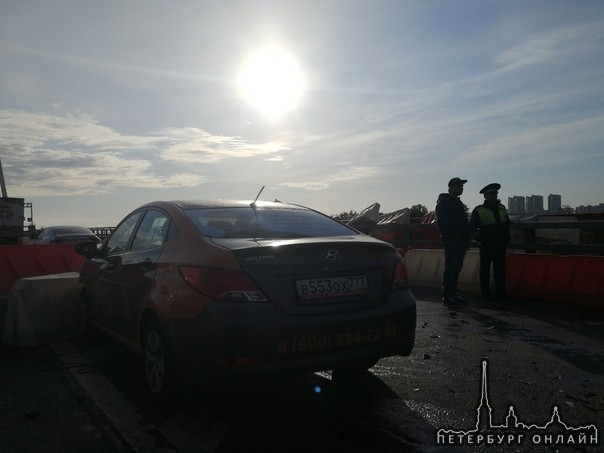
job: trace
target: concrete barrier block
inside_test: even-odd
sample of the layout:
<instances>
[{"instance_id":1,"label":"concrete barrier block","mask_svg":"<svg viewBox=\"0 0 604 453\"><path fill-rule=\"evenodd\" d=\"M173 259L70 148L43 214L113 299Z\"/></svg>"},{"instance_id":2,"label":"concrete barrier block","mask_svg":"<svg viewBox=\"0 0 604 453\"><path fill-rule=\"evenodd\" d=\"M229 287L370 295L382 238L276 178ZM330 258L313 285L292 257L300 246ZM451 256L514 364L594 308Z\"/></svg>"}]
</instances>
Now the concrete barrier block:
<instances>
[{"instance_id":1,"label":"concrete barrier block","mask_svg":"<svg viewBox=\"0 0 604 453\"><path fill-rule=\"evenodd\" d=\"M411 284L417 280L421 259L421 251L417 251L412 249L406 251L404 256L404 260L407 271L408 279Z\"/></svg>"},{"instance_id":2,"label":"concrete barrier block","mask_svg":"<svg viewBox=\"0 0 604 453\"><path fill-rule=\"evenodd\" d=\"M545 290L552 293L564 294L568 293L575 271L575 260L571 257L563 256L559 256L550 262L547 274L544 283Z\"/></svg>"},{"instance_id":3,"label":"concrete barrier block","mask_svg":"<svg viewBox=\"0 0 604 453\"><path fill-rule=\"evenodd\" d=\"M11 288L8 295L4 325L3 342L8 345L32 347L71 337L78 333L80 322L79 295L82 287L77 272L65 273L19 279Z\"/></svg>"},{"instance_id":4,"label":"concrete barrier block","mask_svg":"<svg viewBox=\"0 0 604 453\"><path fill-rule=\"evenodd\" d=\"M508 253L506 260L506 272L507 292L510 297L604 307L604 257L596 256L565 256L519 253ZM404 255L411 288L416 287L441 288L444 262L444 254L442 250L426 249L410 249ZM459 277L458 288L467 293L480 293L479 273L480 269L480 258L478 250L469 250L464 261L464 265Z\"/></svg>"},{"instance_id":5,"label":"concrete barrier block","mask_svg":"<svg viewBox=\"0 0 604 453\"><path fill-rule=\"evenodd\" d=\"M568 288L574 294L589 296L600 296L603 294L604 282L604 259L601 257L592 257L581 259L572 256L573 262L572 284Z\"/></svg>"},{"instance_id":6,"label":"concrete barrier block","mask_svg":"<svg viewBox=\"0 0 604 453\"><path fill-rule=\"evenodd\" d=\"M437 288L442 288L442 277L444 266L444 253L442 250L420 249L415 250L409 250L405 255L405 261L409 276L409 286ZM480 265L479 252L474 250L469 250L466 255L463 267L459 277L458 286L459 289L467 292L476 293L480 292L479 277L479 269Z\"/></svg>"},{"instance_id":7,"label":"concrete barrier block","mask_svg":"<svg viewBox=\"0 0 604 453\"><path fill-rule=\"evenodd\" d=\"M9 290L18 279L44 275L58 274L69 272L79 272L86 259L76 252L74 244L68 243L59 243L57 244L7 245L0 246L0 296L7 295Z\"/></svg>"},{"instance_id":8,"label":"concrete barrier block","mask_svg":"<svg viewBox=\"0 0 604 453\"><path fill-rule=\"evenodd\" d=\"M429 287L438 288L441 286L444 257L442 250L437 250L419 249L417 250L409 250L405 255L405 261L409 275L409 282L410 286Z\"/></svg>"},{"instance_id":9,"label":"concrete barrier block","mask_svg":"<svg viewBox=\"0 0 604 453\"><path fill-rule=\"evenodd\" d=\"M514 253L507 256L507 270L508 294L513 297L576 304L604 307L604 257L596 256L563 256Z\"/></svg>"},{"instance_id":10,"label":"concrete barrier block","mask_svg":"<svg viewBox=\"0 0 604 453\"><path fill-rule=\"evenodd\" d=\"M480 260L479 251L475 250L469 250L466 254L461 272L460 273L458 283L458 289L472 293L480 293L479 273L480 267Z\"/></svg>"},{"instance_id":11,"label":"concrete barrier block","mask_svg":"<svg viewBox=\"0 0 604 453\"><path fill-rule=\"evenodd\" d=\"M572 278L568 292L578 301L586 305L590 305L604 308L604 257L596 256L590 257L574 257Z\"/></svg>"}]
</instances>

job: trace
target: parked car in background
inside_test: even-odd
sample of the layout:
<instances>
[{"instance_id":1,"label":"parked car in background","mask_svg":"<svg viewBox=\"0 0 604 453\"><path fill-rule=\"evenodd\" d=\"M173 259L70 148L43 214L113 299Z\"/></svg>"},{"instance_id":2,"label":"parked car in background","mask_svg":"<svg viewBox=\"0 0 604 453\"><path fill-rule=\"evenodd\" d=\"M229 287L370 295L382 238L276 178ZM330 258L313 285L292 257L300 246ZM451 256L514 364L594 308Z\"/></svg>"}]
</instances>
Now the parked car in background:
<instances>
[{"instance_id":1,"label":"parked car in background","mask_svg":"<svg viewBox=\"0 0 604 453\"><path fill-rule=\"evenodd\" d=\"M314 210L294 204L227 201L158 201L141 206L127 215L100 248L94 242L75 245L78 252L88 258L81 271L83 312L89 325L99 329L141 354L148 386L153 394L163 398L184 382L208 383L236 373L251 373L332 369L340 373L353 373L370 369L381 357L410 354L414 345L416 318L415 298L408 288L406 271L402 258L392 245L366 235Z\"/></svg>"},{"instance_id":2,"label":"parked car in background","mask_svg":"<svg viewBox=\"0 0 604 453\"><path fill-rule=\"evenodd\" d=\"M44 228L40 233L34 243L38 244L57 243L73 243L88 242L92 241L98 244L102 242L100 238L93 233L90 229L79 226L67 226L53 226Z\"/></svg>"}]
</instances>

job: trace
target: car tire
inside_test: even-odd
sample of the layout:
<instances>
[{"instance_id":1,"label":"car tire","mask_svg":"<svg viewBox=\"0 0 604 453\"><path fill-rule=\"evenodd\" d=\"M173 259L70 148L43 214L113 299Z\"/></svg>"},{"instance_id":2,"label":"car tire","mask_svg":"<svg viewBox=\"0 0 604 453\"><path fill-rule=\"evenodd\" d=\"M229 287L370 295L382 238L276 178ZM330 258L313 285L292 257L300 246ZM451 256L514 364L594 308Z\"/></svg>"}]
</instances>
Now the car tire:
<instances>
[{"instance_id":1,"label":"car tire","mask_svg":"<svg viewBox=\"0 0 604 453\"><path fill-rule=\"evenodd\" d=\"M158 321L152 320L144 325L142 339L142 349L144 373L148 389L156 400L163 403L169 403L174 402L176 385L172 373L170 358L165 336Z\"/></svg>"},{"instance_id":2,"label":"car tire","mask_svg":"<svg viewBox=\"0 0 604 453\"><path fill-rule=\"evenodd\" d=\"M337 367L333 369L332 374L332 379L339 381L348 380L360 376L364 374L371 368L376 365L379 359L365 359L347 363Z\"/></svg>"}]
</instances>

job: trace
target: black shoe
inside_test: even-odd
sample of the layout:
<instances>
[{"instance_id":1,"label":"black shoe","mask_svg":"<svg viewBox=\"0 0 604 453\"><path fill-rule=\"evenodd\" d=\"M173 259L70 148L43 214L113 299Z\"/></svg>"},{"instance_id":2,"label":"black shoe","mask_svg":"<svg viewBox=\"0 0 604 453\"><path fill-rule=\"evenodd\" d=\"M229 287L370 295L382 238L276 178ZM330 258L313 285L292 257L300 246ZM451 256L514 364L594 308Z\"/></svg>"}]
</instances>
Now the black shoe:
<instances>
[{"instance_id":1,"label":"black shoe","mask_svg":"<svg viewBox=\"0 0 604 453\"><path fill-rule=\"evenodd\" d=\"M463 304L467 303L468 301L457 294L454 297L454 298L458 303Z\"/></svg>"},{"instance_id":2,"label":"black shoe","mask_svg":"<svg viewBox=\"0 0 604 453\"><path fill-rule=\"evenodd\" d=\"M455 306L455 307L460 305L460 303L456 297L454 296L447 296L449 297L444 297L442 298L442 302L443 306L451 307Z\"/></svg>"},{"instance_id":3,"label":"black shoe","mask_svg":"<svg viewBox=\"0 0 604 453\"><path fill-rule=\"evenodd\" d=\"M484 307L492 307L494 304L496 300L491 294L483 294L481 297L482 302Z\"/></svg>"}]
</instances>

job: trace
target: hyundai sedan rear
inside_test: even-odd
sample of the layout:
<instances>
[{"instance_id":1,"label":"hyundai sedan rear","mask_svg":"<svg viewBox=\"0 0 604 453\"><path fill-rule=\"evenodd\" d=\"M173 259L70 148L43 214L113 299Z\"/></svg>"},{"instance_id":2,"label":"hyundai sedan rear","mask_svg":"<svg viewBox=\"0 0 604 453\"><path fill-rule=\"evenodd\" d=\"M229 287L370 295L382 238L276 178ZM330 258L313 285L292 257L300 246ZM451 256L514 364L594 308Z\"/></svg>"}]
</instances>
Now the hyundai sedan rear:
<instances>
[{"instance_id":1,"label":"hyundai sedan rear","mask_svg":"<svg viewBox=\"0 0 604 453\"><path fill-rule=\"evenodd\" d=\"M141 353L150 390L158 396L164 396L183 381L203 383L232 374L332 369L349 372L368 369L381 357L410 354L414 344L416 317L415 298L407 287L406 270L402 259L393 246L363 234L312 209L286 203L242 202L164 201L145 204L129 214L100 248L91 244L78 244L77 250L89 258L82 269L83 303L88 323Z\"/></svg>"}]
</instances>

